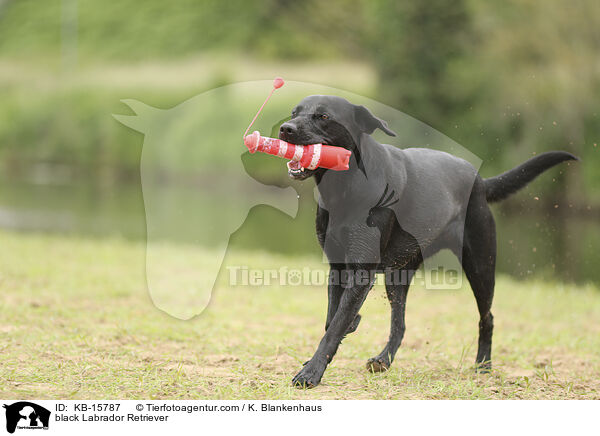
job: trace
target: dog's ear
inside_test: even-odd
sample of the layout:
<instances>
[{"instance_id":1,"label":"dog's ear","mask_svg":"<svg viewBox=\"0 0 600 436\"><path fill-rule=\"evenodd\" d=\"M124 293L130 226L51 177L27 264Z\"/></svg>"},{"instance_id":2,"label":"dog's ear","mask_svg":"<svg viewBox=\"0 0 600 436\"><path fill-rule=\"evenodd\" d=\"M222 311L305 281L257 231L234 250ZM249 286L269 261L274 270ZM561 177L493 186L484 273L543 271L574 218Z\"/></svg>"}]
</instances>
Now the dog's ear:
<instances>
[{"instance_id":1,"label":"dog's ear","mask_svg":"<svg viewBox=\"0 0 600 436\"><path fill-rule=\"evenodd\" d=\"M396 136L396 133L388 128L387 122L375 116L364 106L360 105L355 105L355 120L357 124L361 129L361 131L368 134L372 134L377 127L390 136Z\"/></svg>"}]
</instances>

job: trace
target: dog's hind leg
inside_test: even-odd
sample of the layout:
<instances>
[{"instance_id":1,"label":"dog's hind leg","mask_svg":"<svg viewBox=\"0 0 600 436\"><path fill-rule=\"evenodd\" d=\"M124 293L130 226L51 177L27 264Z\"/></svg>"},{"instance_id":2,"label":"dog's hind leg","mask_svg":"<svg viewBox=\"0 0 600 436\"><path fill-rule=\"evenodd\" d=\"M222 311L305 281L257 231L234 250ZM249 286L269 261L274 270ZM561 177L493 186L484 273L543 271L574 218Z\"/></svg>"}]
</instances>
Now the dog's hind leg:
<instances>
[{"instance_id":1,"label":"dog's hind leg","mask_svg":"<svg viewBox=\"0 0 600 436\"><path fill-rule=\"evenodd\" d=\"M382 372L388 370L402 341L405 331L405 309L408 291L412 277L418 265L413 268L407 269L398 269L386 272L385 283L387 296L391 306L391 322L389 338L387 343L379 355L368 360L366 366L368 371L373 372Z\"/></svg>"},{"instance_id":2,"label":"dog's hind leg","mask_svg":"<svg viewBox=\"0 0 600 436\"><path fill-rule=\"evenodd\" d=\"M494 293L495 277L496 243L495 223L491 212L484 199L474 193L471 198L467 213L462 254L462 265L472 288L480 315L478 349L476 360L477 371L488 372L491 368L491 349L493 329L493 316L491 312L491 307Z\"/></svg>"}]
</instances>

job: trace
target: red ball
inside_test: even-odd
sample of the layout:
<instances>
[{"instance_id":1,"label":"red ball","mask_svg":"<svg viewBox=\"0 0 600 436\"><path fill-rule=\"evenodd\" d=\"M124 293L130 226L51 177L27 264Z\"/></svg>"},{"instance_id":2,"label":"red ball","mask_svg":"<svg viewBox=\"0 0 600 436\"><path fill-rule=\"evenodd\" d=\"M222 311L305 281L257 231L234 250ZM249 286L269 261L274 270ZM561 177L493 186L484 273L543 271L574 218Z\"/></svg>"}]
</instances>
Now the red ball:
<instances>
[{"instance_id":1,"label":"red ball","mask_svg":"<svg viewBox=\"0 0 600 436\"><path fill-rule=\"evenodd\" d=\"M284 85L284 81L283 78L279 77L276 77L274 80L273 85L275 89L279 89L280 88Z\"/></svg>"}]
</instances>

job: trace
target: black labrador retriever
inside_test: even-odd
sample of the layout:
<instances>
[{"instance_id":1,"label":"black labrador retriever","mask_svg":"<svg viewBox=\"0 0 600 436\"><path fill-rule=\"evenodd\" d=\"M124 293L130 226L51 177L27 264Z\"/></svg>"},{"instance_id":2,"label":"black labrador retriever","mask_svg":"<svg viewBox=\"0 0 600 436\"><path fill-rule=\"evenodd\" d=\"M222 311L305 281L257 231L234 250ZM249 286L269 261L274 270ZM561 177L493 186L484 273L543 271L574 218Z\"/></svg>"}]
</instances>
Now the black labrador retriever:
<instances>
[{"instance_id":1,"label":"black labrador retriever","mask_svg":"<svg viewBox=\"0 0 600 436\"><path fill-rule=\"evenodd\" d=\"M386 290L391 306L391 328L388 342L381 353L367 362L367 368L374 372L388 370L405 333L404 313L408 288L414 272L424 261L443 248L449 248L458 258L474 292L480 316L476 369L485 372L491 368L491 346L493 323L491 308L494 290L496 246L495 223L488 203L501 200L520 189L545 170L563 161L578 159L568 152L554 151L537 155L519 166L496 177L482 179L472 165L464 160L443 152L422 148L401 149L376 142L370 135L377 128L394 137L386 122L373 115L368 109L336 96L309 96L301 101L293 110L291 119L280 126L279 138L298 145L321 143L343 147L352 151L349 170L339 172L320 168L309 170L288 162L288 173L291 178L299 180L315 177L320 196L316 219L317 236L330 264L326 331L314 355L291 382L298 387L313 387L318 385L327 366L345 335L354 331L360 322L359 311L379 272L386 274Z\"/></svg>"}]
</instances>

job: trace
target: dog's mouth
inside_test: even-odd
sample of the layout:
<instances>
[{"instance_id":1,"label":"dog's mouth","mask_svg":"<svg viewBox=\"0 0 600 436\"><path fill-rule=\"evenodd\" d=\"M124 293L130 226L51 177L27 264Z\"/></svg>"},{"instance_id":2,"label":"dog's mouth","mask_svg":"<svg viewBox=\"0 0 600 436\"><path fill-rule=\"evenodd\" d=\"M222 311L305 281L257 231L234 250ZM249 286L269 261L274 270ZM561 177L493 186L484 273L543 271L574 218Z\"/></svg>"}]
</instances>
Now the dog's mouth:
<instances>
[{"instance_id":1,"label":"dog's mouth","mask_svg":"<svg viewBox=\"0 0 600 436\"><path fill-rule=\"evenodd\" d=\"M312 170L306 168L301 165L299 161L287 161L288 175L289 177L295 180L304 180L314 175L320 168L316 168ZM297 146L302 146L320 143L327 146L330 142L323 139L315 136L303 135L302 137L292 136L283 133L279 133L279 138L289 143L294 144Z\"/></svg>"},{"instance_id":2,"label":"dog's mouth","mask_svg":"<svg viewBox=\"0 0 600 436\"><path fill-rule=\"evenodd\" d=\"M310 170L305 168L301 166L300 162L294 161L287 161L288 172L288 176L293 179L298 180L303 180L313 175L316 170Z\"/></svg>"}]
</instances>

